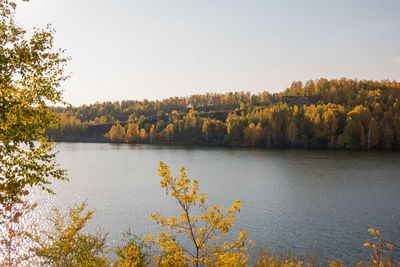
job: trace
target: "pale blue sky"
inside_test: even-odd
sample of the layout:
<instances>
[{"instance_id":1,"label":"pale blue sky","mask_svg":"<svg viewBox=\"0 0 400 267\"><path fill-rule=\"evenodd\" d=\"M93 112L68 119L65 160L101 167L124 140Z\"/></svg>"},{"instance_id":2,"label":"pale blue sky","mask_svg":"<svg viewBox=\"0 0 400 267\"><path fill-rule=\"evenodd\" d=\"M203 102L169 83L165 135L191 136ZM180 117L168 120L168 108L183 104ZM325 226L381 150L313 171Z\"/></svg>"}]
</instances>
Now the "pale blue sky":
<instances>
[{"instance_id":1,"label":"pale blue sky","mask_svg":"<svg viewBox=\"0 0 400 267\"><path fill-rule=\"evenodd\" d=\"M272 92L282 91L295 80L305 81L322 77L328 78L389 79L400 80L400 1L337 0L333 1L317 0L270 1L264 0L101 0L30 0L30 2L18 2L17 19L24 27L43 26L50 22L56 30L56 45L67 50L67 55L73 57L68 67L73 76L64 84L65 100L74 105L89 104L98 101L132 99L158 99L209 92L246 91L257 92L265 90Z\"/></svg>"}]
</instances>

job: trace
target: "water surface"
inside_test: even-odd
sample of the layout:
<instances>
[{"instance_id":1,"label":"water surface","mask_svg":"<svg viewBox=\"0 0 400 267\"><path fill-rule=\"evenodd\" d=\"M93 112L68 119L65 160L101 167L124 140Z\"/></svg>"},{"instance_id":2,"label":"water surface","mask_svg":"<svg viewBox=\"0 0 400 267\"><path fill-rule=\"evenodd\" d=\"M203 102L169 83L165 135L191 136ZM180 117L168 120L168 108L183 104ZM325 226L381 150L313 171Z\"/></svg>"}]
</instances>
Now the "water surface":
<instances>
[{"instance_id":1,"label":"water surface","mask_svg":"<svg viewBox=\"0 0 400 267\"><path fill-rule=\"evenodd\" d=\"M160 230L159 226L152 222L149 217L152 212L160 212L166 215L176 215L178 210L175 202L166 196L164 191L160 188L157 173L157 164L159 160L166 162L176 175L180 166L186 166L190 178L196 178L199 182L201 191L208 193L210 203L218 203L227 208L238 197L244 203L232 233L231 237L241 230L247 230L251 239L260 247L290 250L295 253L303 253L307 248L318 253L321 258L340 258L349 264L355 259L367 258L370 252L361 246L369 237L367 229L373 227L380 229L388 239L400 245L400 154L383 152L312 151L294 150L268 150L250 149L166 147L145 145L69 143L59 143L57 147L59 151L58 160L62 167L68 170L69 182L54 183L55 197L43 193L37 194L40 204L37 217L47 216L53 206L64 209L76 203L87 200L89 207L96 210L90 229L100 228L105 232L109 232L109 242L111 246L119 244L122 232L130 229L135 233L146 235ZM398 250L393 252L395 258L400 259Z\"/></svg>"}]
</instances>

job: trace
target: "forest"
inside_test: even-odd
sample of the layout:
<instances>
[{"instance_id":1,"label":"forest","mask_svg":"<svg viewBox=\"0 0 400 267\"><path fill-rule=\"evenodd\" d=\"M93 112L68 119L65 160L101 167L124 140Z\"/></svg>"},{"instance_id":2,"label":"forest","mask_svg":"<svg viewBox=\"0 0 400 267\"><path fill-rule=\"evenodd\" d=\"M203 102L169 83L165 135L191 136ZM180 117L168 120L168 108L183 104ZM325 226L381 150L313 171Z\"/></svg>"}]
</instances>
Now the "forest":
<instances>
[{"instance_id":1,"label":"forest","mask_svg":"<svg viewBox=\"0 0 400 267\"><path fill-rule=\"evenodd\" d=\"M231 92L223 94L210 93L185 97L173 97L159 101L138 101L132 100L98 103L76 107L71 106L52 108L60 117L60 123L47 130L47 134L56 141L74 141L159 144L181 145L237 146L272 148L360 149L400 149L400 82L387 80L381 81L342 79L320 79L304 82L293 82L290 87L280 93L270 93L266 91L255 94L248 92Z\"/></svg>"}]
</instances>

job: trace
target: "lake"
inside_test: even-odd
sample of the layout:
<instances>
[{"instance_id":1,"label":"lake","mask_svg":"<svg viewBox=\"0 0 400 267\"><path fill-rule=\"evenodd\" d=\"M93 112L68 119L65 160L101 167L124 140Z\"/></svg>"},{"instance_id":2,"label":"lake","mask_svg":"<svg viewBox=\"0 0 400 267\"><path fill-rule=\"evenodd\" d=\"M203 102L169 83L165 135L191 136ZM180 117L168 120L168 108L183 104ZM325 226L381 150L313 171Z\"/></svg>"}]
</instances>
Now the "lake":
<instances>
[{"instance_id":1,"label":"lake","mask_svg":"<svg viewBox=\"0 0 400 267\"><path fill-rule=\"evenodd\" d=\"M347 263L352 263L354 259L369 258L369 250L361 245L369 239L368 229L372 227L382 230L384 238L400 245L400 154L391 152L368 152L242 149L224 148L195 148L118 144L58 143L58 161L68 172L69 182L57 182L53 184L56 197L41 192L34 195L40 204L34 217L42 218L49 215L52 207L64 209L87 199L89 208L97 210L88 229L100 229L109 233L108 239L111 246L120 244L121 233L129 229L134 233L146 235L160 230L160 226L150 220L150 213L157 212L166 215L176 215L179 210L176 202L167 196L159 186L160 179L157 174L158 160L165 161L175 176L181 166L185 166L191 179L199 180L200 192L208 192L208 203L228 207L238 198L244 202L230 237L234 237L241 230L246 230L256 245L277 250L289 250L296 254L304 253L307 248L318 253L320 258L340 258ZM399 261L399 250L393 252L393 256Z\"/></svg>"}]
</instances>

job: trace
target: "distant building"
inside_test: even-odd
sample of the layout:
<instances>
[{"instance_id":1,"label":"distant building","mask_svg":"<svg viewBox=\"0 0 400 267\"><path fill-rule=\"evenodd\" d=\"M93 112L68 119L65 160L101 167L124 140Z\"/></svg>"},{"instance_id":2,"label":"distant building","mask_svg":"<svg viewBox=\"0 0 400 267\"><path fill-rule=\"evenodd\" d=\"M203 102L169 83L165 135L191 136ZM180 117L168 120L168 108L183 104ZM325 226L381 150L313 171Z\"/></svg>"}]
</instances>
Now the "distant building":
<instances>
[{"instance_id":1,"label":"distant building","mask_svg":"<svg viewBox=\"0 0 400 267\"><path fill-rule=\"evenodd\" d=\"M285 103L289 106L291 107L297 105L298 107L302 107L304 105L310 106L312 103L313 98L310 96L282 96L281 101Z\"/></svg>"}]
</instances>

